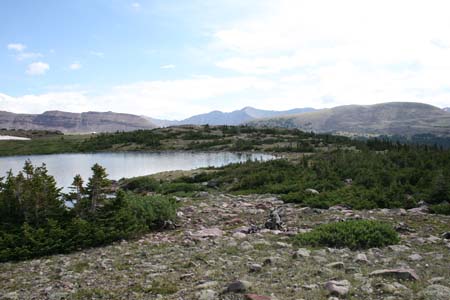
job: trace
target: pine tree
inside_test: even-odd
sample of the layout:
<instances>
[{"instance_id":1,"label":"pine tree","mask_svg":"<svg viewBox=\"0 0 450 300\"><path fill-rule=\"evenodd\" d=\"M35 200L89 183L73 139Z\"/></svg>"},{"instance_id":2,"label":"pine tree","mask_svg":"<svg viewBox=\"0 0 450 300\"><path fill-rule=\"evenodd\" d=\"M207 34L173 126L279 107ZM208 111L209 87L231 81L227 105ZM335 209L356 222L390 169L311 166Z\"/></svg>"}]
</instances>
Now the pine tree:
<instances>
[{"instance_id":1,"label":"pine tree","mask_svg":"<svg viewBox=\"0 0 450 300\"><path fill-rule=\"evenodd\" d=\"M106 193L108 189L111 185L110 181L107 178L108 174L106 173L106 169L98 164L96 164L90 169L93 171L93 175L89 179L86 190L89 197L90 203L90 212L94 214L96 210L102 203L106 198Z\"/></svg>"}]
</instances>

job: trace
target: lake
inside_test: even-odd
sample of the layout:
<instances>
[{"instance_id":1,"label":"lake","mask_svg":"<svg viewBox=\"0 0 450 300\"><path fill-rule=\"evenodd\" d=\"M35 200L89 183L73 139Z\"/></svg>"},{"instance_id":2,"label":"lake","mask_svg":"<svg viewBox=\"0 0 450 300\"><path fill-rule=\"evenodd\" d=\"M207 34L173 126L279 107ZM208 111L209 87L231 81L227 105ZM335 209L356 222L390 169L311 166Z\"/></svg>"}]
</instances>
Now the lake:
<instances>
[{"instance_id":1,"label":"lake","mask_svg":"<svg viewBox=\"0 0 450 300\"><path fill-rule=\"evenodd\" d=\"M25 160L30 159L33 165L37 166L45 163L50 174L54 176L57 182L58 186L66 188L71 185L73 178L76 174L80 174L86 182L91 175L91 166L98 163L107 169L110 179L117 180L124 177L126 178L152 174L165 171L182 170L187 170L211 166L218 167L226 165L231 163L244 162L248 160L261 160L266 161L274 158L272 155L260 153L205 152L157 152L153 153L133 152L121 152L119 153L59 154L43 155L14 156L0 157L0 177L4 176L5 173L11 169L15 174L22 169Z\"/></svg>"}]
</instances>

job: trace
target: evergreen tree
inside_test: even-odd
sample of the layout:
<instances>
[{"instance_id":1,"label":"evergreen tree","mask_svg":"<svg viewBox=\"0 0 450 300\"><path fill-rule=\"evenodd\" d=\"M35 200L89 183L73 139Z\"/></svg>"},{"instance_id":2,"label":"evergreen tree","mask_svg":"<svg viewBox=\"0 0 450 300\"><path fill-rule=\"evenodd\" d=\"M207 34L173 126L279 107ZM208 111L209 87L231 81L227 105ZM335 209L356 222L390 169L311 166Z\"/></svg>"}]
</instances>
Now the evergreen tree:
<instances>
[{"instance_id":1,"label":"evergreen tree","mask_svg":"<svg viewBox=\"0 0 450 300\"><path fill-rule=\"evenodd\" d=\"M108 175L105 168L96 163L91 169L93 171L93 175L89 179L86 190L89 197L90 203L90 213L95 213L96 209L103 203L106 198L106 193L111 184L110 180L106 179Z\"/></svg>"}]
</instances>

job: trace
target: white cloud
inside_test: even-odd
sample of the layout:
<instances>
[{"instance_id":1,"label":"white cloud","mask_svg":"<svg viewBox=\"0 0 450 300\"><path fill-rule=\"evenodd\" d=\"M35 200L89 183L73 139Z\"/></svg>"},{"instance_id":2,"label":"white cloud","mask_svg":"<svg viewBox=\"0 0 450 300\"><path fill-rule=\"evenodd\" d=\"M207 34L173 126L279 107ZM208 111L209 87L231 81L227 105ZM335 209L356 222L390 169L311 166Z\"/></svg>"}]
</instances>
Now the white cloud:
<instances>
[{"instance_id":1,"label":"white cloud","mask_svg":"<svg viewBox=\"0 0 450 300\"><path fill-rule=\"evenodd\" d=\"M450 103L450 40L447 35L450 30L450 20L447 13L450 9L450 3L444 0L416 1L399 0L391 1L345 0L341 1L319 0L315 1L297 0L262 1L266 9L218 28L212 33L213 40L210 47L221 54L215 63L218 67L236 72L237 76L254 75L272 79L277 90L268 94L260 101L270 106L271 100L283 105L298 107L301 100L308 101L310 105L318 107L346 104L365 104L390 101L420 101L447 107Z\"/></svg>"},{"instance_id":2,"label":"white cloud","mask_svg":"<svg viewBox=\"0 0 450 300\"><path fill-rule=\"evenodd\" d=\"M17 60L22 61L22 60L33 59L42 57L44 56L40 53L28 52L21 52L16 55Z\"/></svg>"},{"instance_id":3,"label":"white cloud","mask_svg":"<svg viewBox=\"0 0 450 300\"><path fill-rule=\"evenodd\" d=\"M11 43L7 45L7 47L9 50L13 50L19 52L21 52L25 50L26 48L27 47L23 44L17 43Z\"/></svg>"},{"instance_id":4,"label":"white cloud","mask_svg":"<svg viewBox=\"0 0 450 300\"><path fill-rule=\"evenodd\" d=\"M172 64L166 64L168 65L163 65L159 68L164 69L174 69L176 66Z\"/></svg>"},{"instance_id":5,"label":"white cloud","mask_svg":"<svg viewBox=\"0 0 450 300\"><path fill-rule=\"evenodd\" d=\"M95 56L100 57L98 58L102 58L104 57L104 53L99 51L90 51L89 54Z\"/></svg>"},{"instance_id":6,"label":"white cloud","mask_svg":"<svg viewBox=\"0 0 450 300\"><path fill-rule=\"evenodd\" d=\"M132 8L137 10L141 8L141 4L137 2L134 2L131 4Z\"/></svg>"},{"instance_id":7,"label":"white cloud","mask_svg":"<svg viewBox=\"0 0 450 300\"><path fill-rule=\"evenodd\" d=\"M69 65L69 69L72 70L78 70L82 68L82 65L78 62L73 62L73 63Z\"/></svg>"},{"instance_id":8,"label":"white cloud","mask_svg":"<svg viewBox=\"0 0 450 300\"><path fill-rule=\"evenodd\" d=\"M35 62L30 64L29 63L27 70L26 69L26 74L31 75L42 75L44 74L50 69L49 64L42 62Z\"/></svg>"},{"instance_id":9,"label":"white cloud","mask_svg":"<svg viewBox=\"0 0 450 300\"><path fill-rule=\"evenodd\" d=\"M169 118L184 118L197 113L205 112L215 109L231 110L245 100L238 94L248 92L264 92L273 87L270 81L251 77L234 77L230 78L208 77L195 77L190 79L158 81L145 81L117 86L99 95L90 95L83 91L76 91L40 94L41 95L27 95L19 97L11 97L4 95L0 100L0 110L29 113L38 113L50 109L54 109L79 112L89 110L121 112ZM233 99L233 101L226 101L226 99ZM221 101L214 101L221 98Z\"/></svg>"},{"instance_id":10,"label":"white cloud","mask_svg":"<svg viewBox=\"0 0 450 300\"><path fill-rule=\"evenodd\" d=\"M18 43L10 43L12 44L8 44L7 47L8 49L16 52L15 57L20 61L28 59L33 59L38 58L44 56L40 53L31 52L27 52L23 51L27 48L26 45Z\"/></svg>"}]
</instances>

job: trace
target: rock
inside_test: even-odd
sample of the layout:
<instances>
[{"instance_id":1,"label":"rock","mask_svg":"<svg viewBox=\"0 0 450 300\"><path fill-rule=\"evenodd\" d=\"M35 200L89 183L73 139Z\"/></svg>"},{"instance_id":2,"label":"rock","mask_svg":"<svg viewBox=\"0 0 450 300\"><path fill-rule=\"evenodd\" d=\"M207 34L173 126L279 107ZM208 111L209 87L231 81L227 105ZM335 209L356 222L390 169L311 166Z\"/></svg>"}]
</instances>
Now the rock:
<instances>
[{"instance_id":1,"label":"rock","mask_svg":"<svg viewBox=\"0 0 450 300\"><path fill-rule=\"evenodd\" d=\"M336 205L329 207L328 211L329 210L334 211L345 211L349 210L349 207L344 205Z\"/></svg>"},{"instance_id":2,"label":"rock","mask_svg":"<svg viewBox=\"0 0 450 300\"><path fill-rule=\"evenodd\" d=\"M218 284L218 282L216 281L206 281L206 282L199 284L194 288L199 289L210 289L217 286Z\"/></svg>"},{"instance_id":3,"label":"rock","mask_svg":"<svg viewBox=\"0 0 450 300\"><path fill-rule=\"evenodd\" d=\"M419 299L428 300L446 300L450 299L450 288L442 285L434 284L429 286L423 290L418 294L419 298Z\"/></svg>"},{"instance_id":4,"label":"rock","mask_svg":"<svg viewBox=\"0 0 450 300\"><path fill-rule=\"evenodd\" d=\"M11 292L6 294L0 299L11 300L19 300L19 296L17 292Z\"/></svg>"},{"instance_id":5,"label":"rock","mask_svg":"<svg viewBox=\"0 0 450 300\"><path fill-rule=\"evenodd\" d=\"M395 252L401 252L406 251L410 249L408 246L404 245L392 245L387 247L389 248L389 249Z\"/></svg>"},{"instance_id":6,"label":"rock","mask_svg":"<svg viewBox=\"0 0 450 300\"><path fill-rule=\"evenodd\" d=\"M358 263L369 263L368 259L366 255L362 253L358 253L355 258L354 261Z\"/></svg>"},{"instance_id":7,"label":"rock","mask_svg":"<svg viewBox=\"0 0 450 300\"><path fill-rule=\"evenodd\" d=\"M377 288L387 294L403 294L409 289L403 285L396 282L394 283L379 283L381 284L377 285Z\"/></svg>"},{"instance_id":8,"label":"rock","mask_svg":"<svg viewBox=\"0 0 450 300\"><path fill-rule=\"evenodd\" d=\"M424 214L429 212L429 210L428 206L424 205L422 205L422 206L414 208L408 209L408 212L413 213Z\"/></svg>"},{"instance_id":9,"label":"rock","mask_svg":"<svg viewBox=\"0 0 450 300\"><path fill-rule=\"evenodd\" d=\"M380 270L376 270L368 275L372 277L374 276L385 277L393 277L397 279L404 280L418 280L419 278L415 271L411 269L384 269Z\"/></svg>"},{"instance_id":10,"label":"rock","mask_svg":"<svg viewBox=\"0 0 450 300\"><path fill-rule=\"evenodd\" d=\"M272 257L267 257L269 258L265 258L263 262L263 266L270 265L272 265L276 259Z\"/></svg>"},{"instance_id":11,"label":"rock","mask_svg":"<svg viewBox=\"0 0 450 300\"><path fill-rule=\"evenodd\" d=\"M276 242L276 245L280 248L290 248L291 246L292 245L284 242Z\"/></svg>"},{"instance_id":12,"label":"rock","mask_svg":"<svg viewBox=\"0 0 450 300\"><path fill-rule=\"evenodd\" d=\"M302 285L303 288L309 290L313 290L318 288L319 286L316 284L309 284L305 285Z\"/></svg>"},{"instance_id":13,"label":"rock","mask_svg":"<svg viewBox=\"0 0 450 300\"><path fill-rule=\"evenodd\" d=\"M436 236L431 235L425 239L428 242L434 244L442 241L441 240L440 238Z\"/></svg>"},{"instance_id":14,"label":"rock","mask_svg":"<svg viewBox=\"0 0 450 300\"><path fill-rule=\"evenodd\" d=\"M199 191L201 192L197 192L195 195L195 197L201 198L205 198L209 196L209 193L205 191Z\"/></svg>"},{"instance_id":15,"label":"rock","mask_svg":"<svg viewBox=\"0 0 450 300\"><path fill-rule=\"evenodd\" d=\"M411 233L416 231L410 227L406 224L402 222L399 222L394 228L397 232L404 233Z\"/></svg>"},{"instance_id":16,"label":"rock","mask_svg":"<svg viewBox=\"0 0 450 300\"><path fill-rule=\"evenodd\" d=\"M245 299L250 300L271 300L271 297L265 296L254 294L245 294Z\"/></svg>"},{"instance_id":17,"label":"rock","mask_svg":"<svg viewBox=\"0 0 450 300\"><path fill-rule=\"evenodd\" d=\"M245 292L251 287L251 283L247 281L243 280L237 280L237 281L230 283L227 287L225 291L225 293L241 293Z\"/></svg>"},{"instance_id":18,"label":"rock","mask_svg":"<svg viewBox=\"0 0 450 300\"><path fill-rule=\"evenodd\" d=\"M63 300L68 299L68 298L70 294L66 292L52 292L48 297L49 300Z\"/></svg>"},{"instance_id":19,"label":"rock","mask_svg":"<svg viewBox=\"0 0 450 300\"><path fill-rule=\"evenodd\" d=\"M326 258L322 256L316 256L318 255L311 257L318 263L326 263L327 261L327 259Z\"/></svg>"},{"instance_id":20,"label":"rock","mask_svg":"<svg viewBox=\"0 0 450 300\"><path fill-rule=\"evenodd\" d=\"M217 188L219 185L218 181L213 179L209 181L208 181L206 185L207 187L212 188Z\"/></svg>"},{"instance_id":21,"label":"rock","mask_svg":"<svg viewBox=\"0 0 450 300\"><path fill-rule=\"evenodd\" d=\"M198 300L213 300L217 299L218 295L215 291L208 289L204 290L203 290L196 293L196 296Z\"/></svg>"},{"instance_id":22,"label":"rock","mask_svg":"<svg viewBox=\"0 0 450 300\"><path fill-rule=\"evenodd\" d=\"M282 221L281 220L281 209L273 209L270 211L269 218L265 224L265 228L271 230L282 230L284 225Z\"/></svg>"},{"instance_id":23,"label":"rock","mask_svg":"<svg viewBox=\"0 0 450 300\"><path fill-rule=\"evenodd\" d=\"M319 191L316 190L311 188L307 188L306 190L305 188L305 192L311 194L315 194L313 195L319 194Z\"/></svg>"},{"instance_id":24,"label":"rock","mask_svg":"<svg viewBox=\"0 0 450 300\"><path fill-rule=\"evenodd\" d=\"M351 286L349 281L348 280L344 280L338 281L333 280L325 283L325 287L329 292L331 295L338 296L343 296L347 295L349 291Z\"/></svg>"},{"instance_id":25,"label":"rock","mask_svg":"<svg viewBox=\"0 0 450 300\"><path fill-rule=\"evenodd\" d=\"M421 255L417 254L413 254L409 256L408 255L408 259L412 261L419 261L423 259Z\"/></svg>"},{"instance_id":26,"label":"rock","mask_svg":"<svg viewBox=\"0 0 450 300\"><path fill-rule=\"evenodd\" d=\"M294 258L301 258L299 257L305 258L310 256L311 252L310 250L303 248L301 248L297 250L293 255Z\"/></svg>"},{"instance_id":27,"label":"rock","mask_svg":"<svg viewBox=\"0 0 450 300\"><path fill-rule=\"evenodd\" d=\"M325 266L329 268L340 269L344 269L345 267L345 266L344 262L333 262L328 264Z\"/></svg>"},{"instance_id":28,"label":"rock","mask_svg":"<svg viewBox=\"0 0 450 300\"><path fill-rule=\"evenodd\" d=\"M434 277L432 278L428 281L432 284L436 284L443 283L445 281L445 277Z\"/></svg>"},{"instance_id":29,"label":"rock","mask_svg":"<svg viewBox=\"0 0 450 300\"><path fill-rule=\"evenodd\" d=\"M250 272L258 272L262 270L262 266L259 264L251 264L249 268Z\"/></svg>"},{"instance_id":30,"label":"rock","mask_svg":"<svg viewBox=\"0 0 450 300\"><path fill-rule=\"evenodd\" d=\"M244 233L240 232L235 232L232 236L234 237L232 238L240 239L244 239L248 236Z\"/></svg>"},{"instance_id":31,"label":"rock","mask_svg":"<svg viewBox=\"0 0 450 300\"><path fill-rule=\"evenodd\" d=\"M198 237L202 238L211 237L215 238L216 237L222 237L224 234L224 232L218 228L207 228L198 231L191 235L195 236L193 237Z\"/></svg>"},{"instance_id":32,"label":"rock","mask_svg":"<svg viewBox=\"0 0 450 300\"><path fill-rule=\"evenodd\" d=\"M247 241L245 241L241 243L239 247L241 250L248 251L253 249L254 247Z\"/></svg>"}]
</instances>

